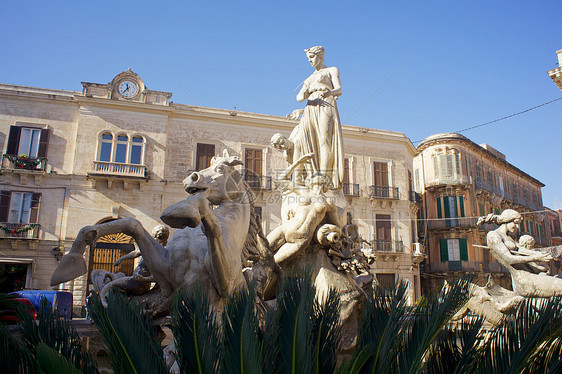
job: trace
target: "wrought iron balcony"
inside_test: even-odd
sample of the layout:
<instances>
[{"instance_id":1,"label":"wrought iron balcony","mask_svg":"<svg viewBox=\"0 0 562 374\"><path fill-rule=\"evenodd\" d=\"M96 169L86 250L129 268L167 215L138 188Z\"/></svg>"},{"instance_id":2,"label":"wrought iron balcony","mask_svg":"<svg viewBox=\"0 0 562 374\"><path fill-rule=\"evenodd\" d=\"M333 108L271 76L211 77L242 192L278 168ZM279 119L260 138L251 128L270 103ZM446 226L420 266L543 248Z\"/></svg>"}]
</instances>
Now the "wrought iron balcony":
<instances>
[{"instance_id":1,"label":"wrought iron balcony","mask_svg":"<svg viewBox=\"0 0 562 374\"><path fill-rule=\"evenodd\" d=\"M12 223L0 222L0 238L30 239L38 239L40 229L40 225L38 224Z\"/></svg>"},{"instance_id":2,"label":"wrought iron balcony","mask_svg":"<svg viewBox=\"0 0 562 374\"><path fill-rule=\"evenodd\" d=\"M417 193L414 191L409 191L409 198L410 202L417 203L417 204L421 204L421 196Z\"/></svg>"},{"instance_id":3,"label":"wrought iron balcony","mask_svg":"<svg viewBox=\"0 0 562 374\"><path fill-rule=\"evenodd\" d=\"M404 246L402 241L382 240L376 240L376 239L371 242L371 246L373 251L399 252L401 253L404 252Z\"/></svg>"},{"instance_id":4,"label":"wrought iron balcony","mask_svg":"<svg viewBox=\"0 0 562 374\"><path fill-rule=\"evenodd\" d=\"M398 187L379 186L375 186L373 185L369 187L369 197L371 198L394 199L399 199L399 191Z\"/></svg>"},{"instance_id":5,"label":"wrought iron balcony","mask_svg":"<svg viewBox=\"0 0 562 374\"><path fill-rule=\"evenodd\" d=\"M132 177L137 177L146 178L146 166L142 165L111 162L93 161L93 168L90 174L107 175L121 176Z\"/></svg>"},{"instance_id":6,"label":"wrought iron balcony","mask_svg":"<svg viewBox=\"0 0 562 374\"><path fill-rule=\"evenodd\" d=\"M264 176L252 174L247 174L243 176L245 181L251 188L258 189L272 190L272 177L268 176Z\"/></svg>"},{"instance_id":7,"label":"wrought iron balcony","mask_svg":"<svg viewBox=\"0 0 562 374\"><path fill-rule=\"evenodd\" d=\"M359 184L345 183L343 183L343 191L344 195L357 197L361 195L360 194Z\"/></svg>"},{"instance_id":8,"label":"wrought iron balcony","mask_svg":"<svg viewBox=\"0 0 562 374\"><path fill-rule=\"evenodd\" d=\"M1 168L3 169L14 170L21 169L19 170L41 171L45 171L47 159L43 157L35 158L23 156L13 155L7 154L3 154Z\"/></svg>"},{"instance_id":9,"label":"wrought iron balcony","mask_svg":"<svg viewBox=\"0 0 562 374\"><path fill-rule=\"evenodd\" d=\"M508 272L502 265L497 262L489 261L491 262L469 261L445 261L441 262L431 262L425 265L425 272L429 268L431 272L448 272L452 271L475 272Z\"/></svg>"}]
</instances>

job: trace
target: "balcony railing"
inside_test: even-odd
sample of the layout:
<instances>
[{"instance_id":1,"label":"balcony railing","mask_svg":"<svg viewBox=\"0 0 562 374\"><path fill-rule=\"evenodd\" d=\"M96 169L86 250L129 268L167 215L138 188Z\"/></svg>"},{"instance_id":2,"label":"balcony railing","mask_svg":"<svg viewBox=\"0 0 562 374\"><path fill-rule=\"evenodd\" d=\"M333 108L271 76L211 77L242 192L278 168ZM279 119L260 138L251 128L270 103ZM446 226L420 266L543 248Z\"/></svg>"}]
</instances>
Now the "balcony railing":
<instances>
[{"instance_id":1,"label":"balcony railing","mask_svg":"<svg viewBox=\"0 0 562 374\"><path fill-rule=\"evenodd\" d=\"M427 183L427 187L430 187L442 185L470 185L470 179L468 176L462 175L458 175L456 176L447 176L439 177L435 179L430 181Z\"/></svg>"},{"instance_id":2,"label":"balcony railing","mask_svg":"<svg viewBox=\"0 0 562 374\"><path fill-rule=\"evenodd\" d=\"M373 251L399 252L401 253L404 252L404 246L402 241L382 240L376 240L376 239L371 242L371 246Z\"/></svg>"},{"instance_id":3,"label":"balcony railing","mask_svg":"<svg viewBox=\"0 0 562 374\"><path fill-rule=\"evenodd\" d=\"M146 177L146 166L142 165L111 162L93 161L93 169L91 172L92 174L113 175L118 176L141 177L143 178Z\"/></svg>"},{"instance_id":4,"label":"balcony railing","mask_svg":"<svg viewBox=\"0 0 562 374\"><path fill-rule=\"evenodd\" d=\"M443 262L430 262L425 268L426 270L429 266L430 272L447 272L452 271L475 272L508 272L503 266L496 262L463 261L445 261Z\"/></svg>"},{"instance_id":5,"label":"balcony railing","mask_svg":"<svg viewBox=\"0 0 562 374\"><path fill-rule=\"evenodd\" d=\"M47 159L42 157L38 158L27 157L23 157L15 155L3 154L2 158L1 169L10 169L14 170L18 169L22 170L41 171L45 171Z\"/></svg>"},{"instance_id":6,"label":"balcony railing","mask_svg":"<svg viewBox=\"0 0 562 374\"><path fill-rule=\"evenodd\" d=\"M268 176L262 176L258 175L246 174L244 177L245 182L252 188L259 189L271 190L272 188L272 177Z\"/></svg>"},{"instance_id":7,"label":"balcony railing","mask_svg":"<svg viewBox=\"0 0 562 374\"><path fill-rule=\"evenodd\" d=\"M29 239L37 239L39 235L40 228L40 224L10 223L0 222L0 237L3 238Z\"/></svg>"},{"instance_id":8,"label":"balcony railing","mask_svg":"<svg viewBox=\"0 0 562 374\"><path fill-rule=\"evenodd\" d=\"M462 228L467 228L476 227L476 222L477 222L475 218L458 217L456 218L445 218L430 220L428 222L428 227L430 230L434 229L438 229L455 228L453 227ZM494 224L494 229L497 228Z\"/></svg>"},{"instance_id":9,"label":"balcony railing","mask_svg":"<svg viewBox=\"0 0 562 374\"><path fill-rule=\"evenodd\" d=\"M397 199L399 199L399 191L398 187L379 186L375 186L373 185L369 187L369 197L372 198Z\"/></svg>"},{"instance_id":10,"label":"balcony railing","mask_svg":"<svg viewBox=\"0 0 562 374\"><path fill-rule=\"evenodd\" d=\"M421 196L417 193L414 191L409 191L409 198L410 202L417 203L417 204L421 204Z\"/></svg>"},{"instance_id":11,"label":"balcony railing","mask_svg":"<svg viewBox=\"0 0 562 374\"><path fill-rule=\"evenodd\" d=\"M354 196L356 197L360 196L360 193L359 184L345 183L343 183L343 191L344 195L350 196Z\"/></svg>"}]
</instances>

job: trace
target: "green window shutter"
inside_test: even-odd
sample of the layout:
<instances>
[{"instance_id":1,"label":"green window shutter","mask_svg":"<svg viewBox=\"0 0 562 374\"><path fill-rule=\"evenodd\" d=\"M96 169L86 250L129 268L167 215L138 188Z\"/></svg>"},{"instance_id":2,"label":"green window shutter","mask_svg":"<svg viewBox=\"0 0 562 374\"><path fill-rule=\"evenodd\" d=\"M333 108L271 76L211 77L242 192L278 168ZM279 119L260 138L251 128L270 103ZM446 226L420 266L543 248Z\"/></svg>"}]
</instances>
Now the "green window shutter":
<instances>
[{"instance_id":1,"label":"green window shutter","mask_svg":"<svg viewBox=\"0 0 562 374\"><path fill-rule=\"evenodd\" d=\"M444 208L445 218L450 218L450 209L449 200L448 196L444 196L443 201Z\"/></svg>"},{"instance_id":2,"label":"green window shutter","mask_svg":"<svg viewBox=\"0 0 562 374\"><path fill-rule=\"evenodd\" d=\"M465 217L464 202L464 195L460 195L459 197L459 201L460 217Z\"/></svg>"},{"instance_id":3,"label":"green window shutter","mask_svg":"<svg viewBox=\"0 0 562 374\"><path fill-rule=\"evenodd\" d=\"M439 197L436 198L437 204L437 210L438 218L442 218L442 213L441 202L441 198Z\"/></svg>"},{"instance_id":4,"label":"green window shutter","mask_svg":"<svg viewBox=\"0 0 562 374\"><path fill-rule=\"evenodd\" d=\"M448 261L448 252L447 239L440 239L440 245L441 261L443 262Z\"/></svg>"},{"instance_id":5,"label":"green window shutter","mask_svg":"<svg viewBox=\"0 0 562 374\"><path fill-rule=\"evenodd\" d=\"M465 238L461 238L460 240L459 238L460 255L461 261L468 261L468 254L467 239Z\"/></svg>"}]
</instances>

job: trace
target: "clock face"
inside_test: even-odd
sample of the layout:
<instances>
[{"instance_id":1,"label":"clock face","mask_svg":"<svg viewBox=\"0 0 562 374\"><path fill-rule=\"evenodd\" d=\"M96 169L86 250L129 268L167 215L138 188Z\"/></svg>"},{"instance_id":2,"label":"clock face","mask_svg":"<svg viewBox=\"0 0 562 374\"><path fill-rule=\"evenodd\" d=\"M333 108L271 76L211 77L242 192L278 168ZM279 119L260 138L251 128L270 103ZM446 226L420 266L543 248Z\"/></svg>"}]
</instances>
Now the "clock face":
<instances>
[{"instance_id":1,"label":"clock face","mask_svg":"<svg viewBox=\"0 0 562 374\"><path fill-rule=\"evenodd\" d=\"M130 98L136 95L138 91L138 87L137 84L129 80L124 80L119 84L118 89L118 90L121 95L122 96L126 98Z\"/></svg>"}]
</instances>

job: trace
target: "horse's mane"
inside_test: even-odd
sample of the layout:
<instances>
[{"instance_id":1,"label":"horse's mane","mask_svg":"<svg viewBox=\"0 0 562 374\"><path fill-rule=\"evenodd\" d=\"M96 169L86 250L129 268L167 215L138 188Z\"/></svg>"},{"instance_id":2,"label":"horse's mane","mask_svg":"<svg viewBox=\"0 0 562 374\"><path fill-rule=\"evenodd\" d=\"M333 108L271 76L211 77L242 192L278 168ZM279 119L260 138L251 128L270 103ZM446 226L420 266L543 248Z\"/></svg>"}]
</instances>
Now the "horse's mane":
<instances>
[{"instance_id":1,"label":"horse's mane","mask_svg":"<svg viewBox=\"0 0 562 374\"><path fill-rule=\"evenodd\" d=\"M253 263L257 262L273 255L271 249L263 231L261 220L260 216L256 214L254 208L255 196L248 184L244 181L241 181L245 190L245 198L247 198L250 206L250 221L246 238L243 247L241 256L243 267L251 267Z\"/></svg>"}]
</instances>

